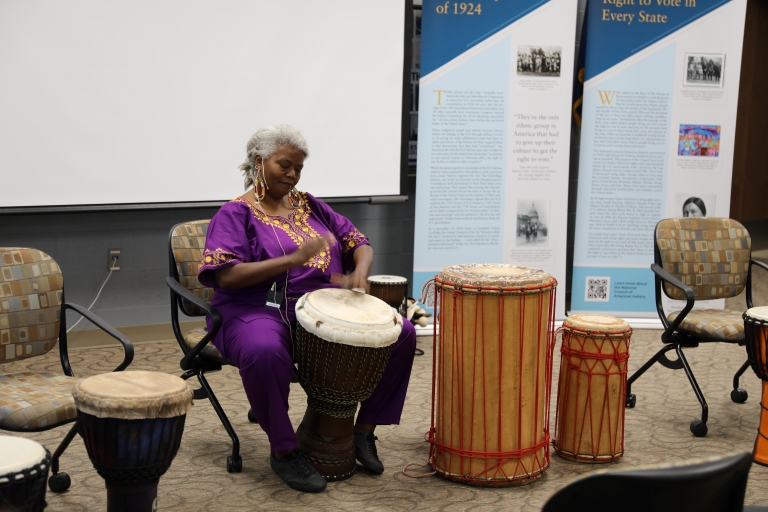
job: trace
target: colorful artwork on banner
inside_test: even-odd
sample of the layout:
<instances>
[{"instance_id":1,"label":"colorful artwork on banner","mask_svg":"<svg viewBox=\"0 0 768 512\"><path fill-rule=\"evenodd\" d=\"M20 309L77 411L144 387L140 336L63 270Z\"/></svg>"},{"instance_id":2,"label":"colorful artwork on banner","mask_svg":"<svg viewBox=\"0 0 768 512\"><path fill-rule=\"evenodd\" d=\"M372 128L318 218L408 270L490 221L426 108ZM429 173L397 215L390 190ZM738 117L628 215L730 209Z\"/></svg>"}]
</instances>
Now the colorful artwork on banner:
<instances>
[{"instance_id":1,"label":"colorful artwork on banner","mask_svg":"<svg viewBox=\"0 0 768 512\"><path fill-rule=\"evenodd\" d=\"M679 131L678 152L678 156L707 156L714 157L719 156L720 134L720 126L696 125L685 125L680 125Z\"/></svg>"}]
</instances>

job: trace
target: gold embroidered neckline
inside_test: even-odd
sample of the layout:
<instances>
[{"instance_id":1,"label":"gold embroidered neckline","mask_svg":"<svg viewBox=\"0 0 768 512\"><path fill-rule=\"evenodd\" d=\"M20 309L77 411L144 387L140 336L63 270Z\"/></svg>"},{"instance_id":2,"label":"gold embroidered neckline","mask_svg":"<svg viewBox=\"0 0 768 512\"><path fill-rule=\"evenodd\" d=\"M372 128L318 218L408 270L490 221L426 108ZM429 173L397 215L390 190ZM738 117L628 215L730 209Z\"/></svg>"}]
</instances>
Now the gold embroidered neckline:
<instances>
[{"instance_id":1,"label":"gold embroidered neckline","mask_svg":"<svg viewBox=\"0 0 768 512\"><path fill-rule=\"evenodd\" d=\"M267 225L278 228L285 232L299 248L310 239L320 236L317 232L308 222L311 212L305 193L301 192L301 204L293 210L289 217L278 215L273 216L265 213L250 201L243 196L234 199L233 202L245 203L251 211L255 218ZM331 259L331 252L327 246L314 255L305 265L325 271L329 266Z\"/></svg>"}]
</instances>

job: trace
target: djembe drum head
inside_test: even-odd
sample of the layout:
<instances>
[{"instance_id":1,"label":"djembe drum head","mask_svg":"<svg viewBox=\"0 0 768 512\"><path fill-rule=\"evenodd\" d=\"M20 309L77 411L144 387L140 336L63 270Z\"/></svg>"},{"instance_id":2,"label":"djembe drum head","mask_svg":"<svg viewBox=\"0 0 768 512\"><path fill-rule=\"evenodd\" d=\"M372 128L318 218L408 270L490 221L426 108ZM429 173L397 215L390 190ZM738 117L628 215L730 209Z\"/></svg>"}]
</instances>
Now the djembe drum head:
<instances>
[{"instance_id":1,"label":"djembe drum head","mask_svg":"<svg viewBox=\"0 0 768 512\"><path fill-rule=\"evenodd\" d=\"M50 452L37 442L25 438L10 436L0 436L0 511L40 512L46 507L45 497L47 480L51 459Z\"/></svg>"},{"instance_id":2,"label":"djembe drum head","mask_svg":"<svg viewBox=\"0 0 768 512\"><path fill-rule=\"evenodd\" d=\"M297 327L294 343L294 358L298 366L300 383L307 394L308 409L296 434L300 449L320 474L330 481L348 478L355 470L353 427L353 419L358 403L366 399L372 394L386 367L392 348L402 329L402 318L392 307L372 296L347 290L331 288L310 292L299 299L296 306Z\"/></svg>"},{"instance_id":3,"label":"djembe drum head","mask_svg":"<svg viewBox=\"0 0 768 512\"><path fill-rule=\"evenodd\" d=\"M108 493L108 510L152 510L157 498L157 482L168 469L180 446L186 415L192 404L193 393L187 382L178 377L163 373L143 371L126 371L96 375L78 382L72 392L81 425L81 432L89 456L97 472L105 479Z\"/></svg>"},{"instance_id":4,"label":"djembe drum head","mask_svg":"<svg viewBox=\"0 0 768 512\"><path fill-rule=\"evenodd\" d=\"M429 435L431 464L439 475L452 480L478 485L520 485L532 482L549 467L549 441L548 418L552 362L551 357L555 278L540 269L502 264L463 264L445 268L436 278L438 322L440 326L436 343L436 361L433 371L433 422Z\"/></svg>"}]
</instances>

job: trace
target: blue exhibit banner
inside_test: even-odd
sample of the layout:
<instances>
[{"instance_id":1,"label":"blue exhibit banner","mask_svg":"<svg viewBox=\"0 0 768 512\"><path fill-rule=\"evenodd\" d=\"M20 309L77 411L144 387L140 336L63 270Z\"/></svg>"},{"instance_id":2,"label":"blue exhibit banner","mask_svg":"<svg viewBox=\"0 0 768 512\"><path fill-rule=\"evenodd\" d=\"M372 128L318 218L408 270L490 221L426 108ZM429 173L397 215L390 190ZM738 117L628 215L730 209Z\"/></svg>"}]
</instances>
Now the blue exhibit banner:
<instances>
[{"instance_id":1,"label":"blue exhibit banner","mask_svg":"<svg viewBox=\"0 0 768 512\"><path fill-rule=\"evenodd\" d=\"M511 2L456 3L425 0L422 8L416 209L414 264L414 294L418 295L423 284L449 265L464 263L508 263L544 269L565 286L568 170L570 146L570 115L577 2L570 0L518 0ZM557 318L564 318L564 301L562 295L556 310Z\"/></svg>"},{"instance_id":2,"label":"blue exhibit banner","mask_svg":"<svg viewBox=\"0 0 768 512\"><path fill-rule=\"evenodd\" d=\"M602 312L630 318L655 317L654 279L649 267L653 260L653 234L656 223L664 218L688 216L728 216L742 45L747 0L592 0L588 5L585 22L587 27L584 83L571 312Z\"/></svg>"}]
</instances>

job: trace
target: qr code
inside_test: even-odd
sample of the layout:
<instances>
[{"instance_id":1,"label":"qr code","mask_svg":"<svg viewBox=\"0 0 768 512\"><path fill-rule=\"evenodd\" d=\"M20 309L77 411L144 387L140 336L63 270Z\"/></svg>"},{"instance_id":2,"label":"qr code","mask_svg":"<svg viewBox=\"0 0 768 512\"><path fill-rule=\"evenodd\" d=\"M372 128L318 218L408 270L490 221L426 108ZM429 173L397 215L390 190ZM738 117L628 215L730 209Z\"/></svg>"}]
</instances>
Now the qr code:
<instances>
[{"instance_id":1,"label":"qr code","mask_svg":"<svg viewBox=\"0 0 768 512\"><path fill-rule=\"evenodd\" d=\"M605 302L609 301L610 277L587 277L586 282L585 301L598 302Z\"/></svg>"}]
</instances>

